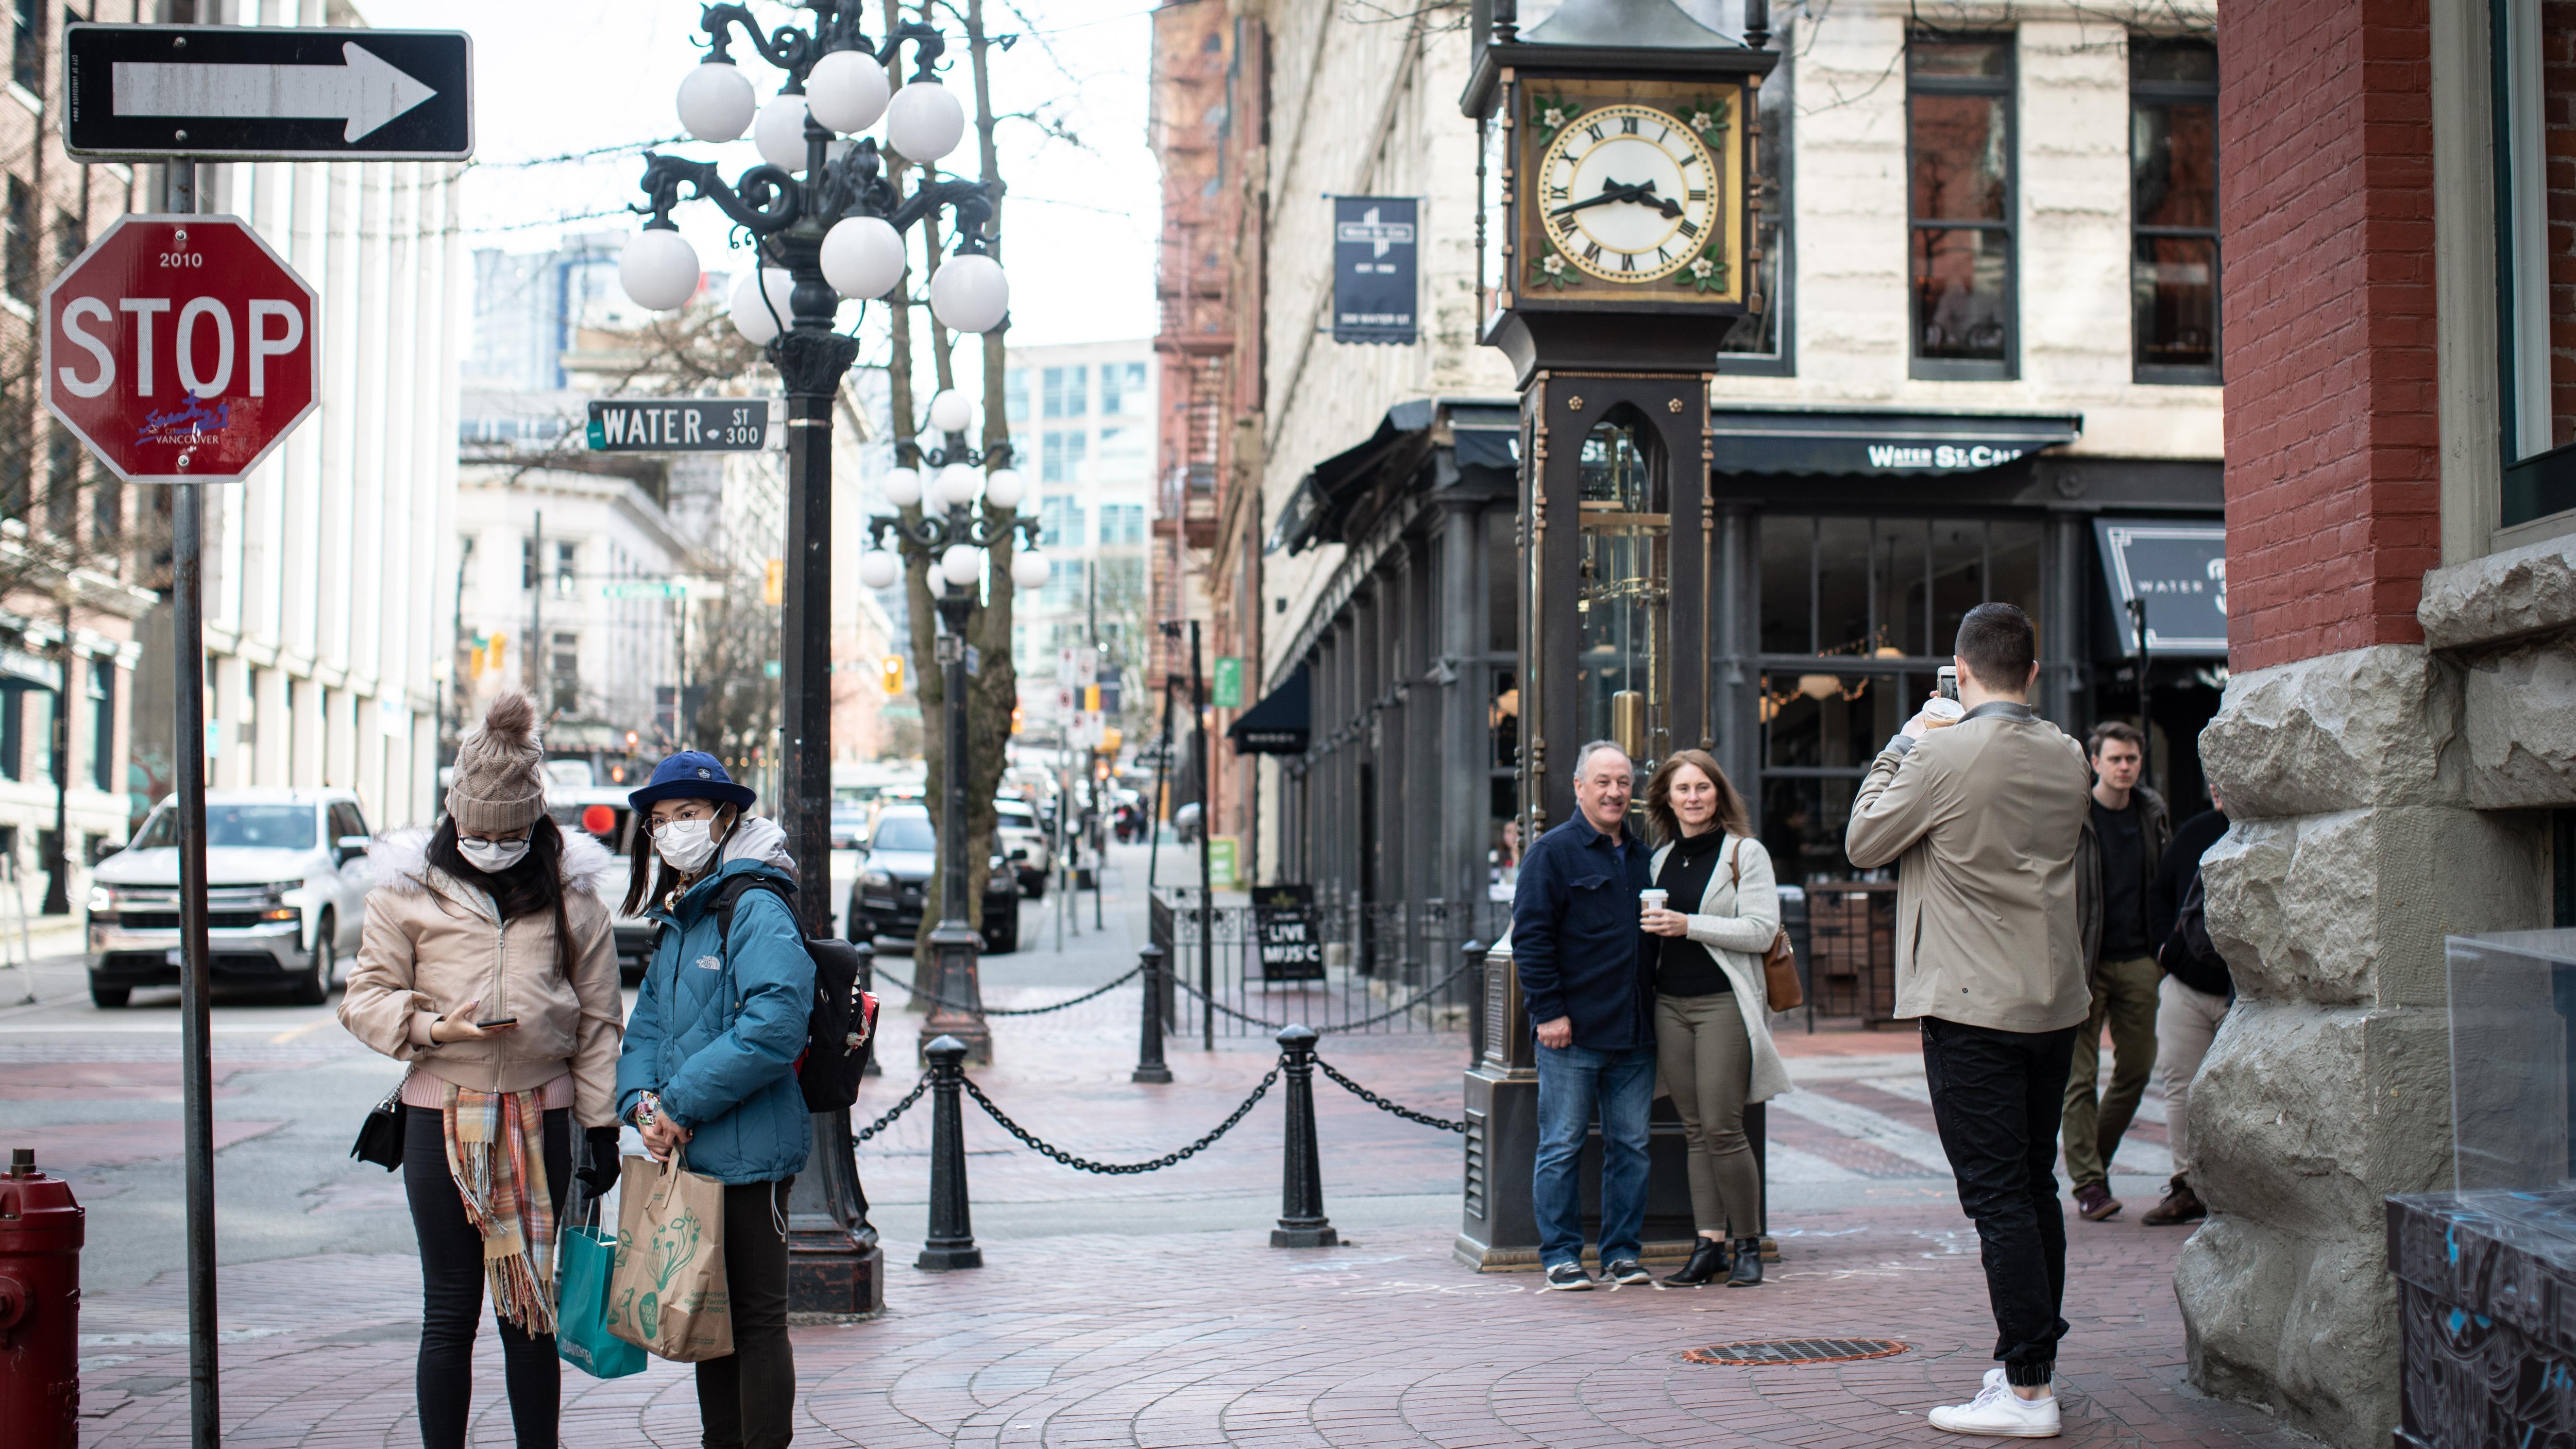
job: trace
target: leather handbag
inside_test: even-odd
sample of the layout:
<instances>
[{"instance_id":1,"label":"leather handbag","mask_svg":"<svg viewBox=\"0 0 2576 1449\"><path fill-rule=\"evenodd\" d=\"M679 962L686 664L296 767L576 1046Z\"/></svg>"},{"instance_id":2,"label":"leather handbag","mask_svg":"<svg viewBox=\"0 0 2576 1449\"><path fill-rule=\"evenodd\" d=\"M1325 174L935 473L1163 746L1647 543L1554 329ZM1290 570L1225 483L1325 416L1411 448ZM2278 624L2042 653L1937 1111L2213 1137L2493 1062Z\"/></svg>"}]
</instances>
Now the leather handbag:
<instances>
[{"instance_id":1,"label":"leather handbag","mask_svg":"<svg viewBox=\"0 0 2576 1449\"><path fill-rule=\"evenodd\" d=\"M404 1085L399 1083L369 1113L363 1121L350 1153L353 1159L378 1165L390 1172L401 1166L405 1133L404 1113L407 1107L399 1100Z\"/></svg>"},{"instance_id":2,"label":"leather handbag","mask_svg":"<svg viewBox=\"0 0 2576 1449\"><path fill-rule=\"evenodd\" d=\"M1783 925L1775 929L1775 936L1763 956L1765 987L1768 1009L1775 1013L1789 1011L1804 1004L1804 991L1797 973L1794 947ZM1731 885L1740 890L1742 837L1736 849L1730 856Z\"/></svg>"}]
</instances>

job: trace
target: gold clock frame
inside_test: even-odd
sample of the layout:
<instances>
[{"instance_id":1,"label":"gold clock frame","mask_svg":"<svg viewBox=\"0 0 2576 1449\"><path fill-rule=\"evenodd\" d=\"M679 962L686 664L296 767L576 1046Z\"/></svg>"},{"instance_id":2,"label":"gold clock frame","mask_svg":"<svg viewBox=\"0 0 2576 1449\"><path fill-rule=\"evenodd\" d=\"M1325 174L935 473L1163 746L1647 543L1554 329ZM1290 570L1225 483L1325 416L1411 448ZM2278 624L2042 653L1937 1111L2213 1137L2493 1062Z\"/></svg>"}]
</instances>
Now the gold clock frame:
<instances>
[{"instance_id":1,"label":"gold clock frame","mask_svg":"<svg viewBox=\"0 0 2576 1449\"><path fill-rule=\"evenodd\" d=\"M1510 208L1508 270L1494 300L1498 310L1643 311L1738 315L1747 311L1752 266L1760 257L1749 249L1751 199L1746 189L1758 136L1758 78L1612 79L1518 75L1506 70L1504 114L1512 133L1507 199ZM1545 225L1544 161L1559 134L1582 115L1611 104L1649 107L1696 134L1718 166L1718 235L1702 253L1724 269L1723 283L1705 286L1686 264L1649 283L1612 282L1585 271L1559 252ZM1720 132L1691 126L1693 113L1713 105L1725 107ZM1549 110L1560 111L1560 125L1547 125ZM1567 117L1560 102L1570 102L1581 109ZM1553 270L1545 264L1552 254L1560 263Z\"/></svg>"}]
</instances>

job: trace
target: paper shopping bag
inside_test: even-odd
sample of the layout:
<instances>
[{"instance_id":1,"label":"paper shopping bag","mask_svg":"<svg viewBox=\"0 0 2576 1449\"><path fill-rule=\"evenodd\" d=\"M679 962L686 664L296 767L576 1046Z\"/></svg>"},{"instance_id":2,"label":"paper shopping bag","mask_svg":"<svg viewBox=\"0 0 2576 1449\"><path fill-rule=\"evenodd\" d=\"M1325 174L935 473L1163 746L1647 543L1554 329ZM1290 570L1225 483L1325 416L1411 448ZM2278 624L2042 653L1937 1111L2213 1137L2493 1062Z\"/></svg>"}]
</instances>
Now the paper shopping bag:
<instances>
[{"instance_id":1,"label":"paper shopping bag","mask_svg":"<svg viewBox=\"0 0 2576 1449\"><path fill-rule=\"evenodd\" d=\"M606 1380L638 1373L646 1366L643 1349L608 1333L605 1322L609 1301L615 1245L600 1229L598 1204L576 1180L559 1237L556 1282L558 1294L558 1356L595 1377Z\"/></svg>"},{"instance_id":2,"label":"paper shopping bag","mask_svg":"<svg viewBox=\"0 0 2576 1449\"><path fill-rule=\"evenodd\" d=\"M630 1156L622 1161L620 1223L607 1308L607 1328L612 1335L667 1360L692 1362L724 1357L734 1352L722 1246L723 1187L716 1179L686 1171L679 1151L665 1163Z\"/></svg>"}]
</instances>

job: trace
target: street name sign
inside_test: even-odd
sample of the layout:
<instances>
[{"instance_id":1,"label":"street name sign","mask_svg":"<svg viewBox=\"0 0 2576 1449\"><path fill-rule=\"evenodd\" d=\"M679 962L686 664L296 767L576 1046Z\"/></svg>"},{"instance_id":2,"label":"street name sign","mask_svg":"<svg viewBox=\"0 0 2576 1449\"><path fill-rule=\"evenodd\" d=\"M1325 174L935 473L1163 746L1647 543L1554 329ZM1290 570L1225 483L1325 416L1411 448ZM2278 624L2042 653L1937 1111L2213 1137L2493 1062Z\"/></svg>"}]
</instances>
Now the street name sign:
<instances>
[{"instance_id":1,"label":"street name sign","mask_svg":"<svg viewBox=\"0 0 2576 1449\"><path fill-rule=\"evenodd\" d=\"M760 398L676 399L598 399L588 403L587 438L589 450L611 452L754 452L768 449L772 440L770 399Z\"/></svg>"},{"instance_id":2,"label":"street name sign","mask_svg":"<svg viewBox=\"0 0 2576 1449\"><path fill-rule=\"evenodd\" d=\"M65 27L65 149L82 159L466 159L473 149L470 38L463 32L320 28L168 26L76 23Z\"/></svg>"},{"instance_id":3,"label":"street name sign","mask_svg":"<svg viewBox=\"0 0 2576 1449\"><path fill-rule=\"evenodd\" d=\"M43 297L41 368L45 406L126 482L150 483L234 481L249 473L318 404L318 296L246 222L226 216L130 214L121 217L48 288Z\"/></svg>"}]
</instances>

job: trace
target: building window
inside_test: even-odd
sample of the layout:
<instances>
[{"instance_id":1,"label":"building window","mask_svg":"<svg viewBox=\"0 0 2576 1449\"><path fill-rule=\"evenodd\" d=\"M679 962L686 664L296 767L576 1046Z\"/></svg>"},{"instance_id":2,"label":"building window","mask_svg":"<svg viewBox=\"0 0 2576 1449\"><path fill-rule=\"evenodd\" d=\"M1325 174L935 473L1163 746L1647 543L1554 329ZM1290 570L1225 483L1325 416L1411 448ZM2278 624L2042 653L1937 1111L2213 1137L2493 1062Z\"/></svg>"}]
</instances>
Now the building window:
<instances>
[{"instance_id":1,"label":"building window","mask_svg":"<svg viewBox=\"0 0 2576 1449\"><path fill-rule=\"evenodd\" d=\"M1100 412L1106 416L1142 415L1148 411L1150 400L1147 394L1146 364L1141 362L1103 364L1100 369Z\"/></svg>"},{"instance_id":2,"label":"building window","mask_svg":"<svg viewBox=\"0 0 2576 1449\"><path fill-rule=\"evenodd\" d=\"M2220 382L2217 142L2215 119L2218 79L2215 47L2205 40L2140 37L2131 40L2132 281L2134 379L2141 383L2216 384Z\"/></svg>"},{"instance_id":3,"label":"building window","mask_svg":"<svg viewBox=\"0 0 2576 1449\"><path fill-rule=\"evenodd\" d=\"M1089 439L1087 434L1079 431L1049 431L1041 436L1041 483L1066 484L1088 481L1085 465Z\"/></svg>"},{"instance_id":4,"label":"building window","mask_svg":"<svg viewBox=\"0 0 2576 1449\"><path fill-rule=\"evenodd\" d=\"M1788 375L1793 371L1788 344L1787 307L1792 276L1790 218L1791 212L1793 89L1794 60L1786 61L1761 84L1758 94L1759 133L1752 179L1752 242L1761 255L1749 264L1753 285L1747 314L1735 319L1719 343L1718 372L1731 375ZM1784 58L1798 55L1794 40L1785 26L1777 40Z\"/></svg>"},{"instance_id":5,"label":"building window","mask_svg":"<svg viewBox=\"0 0 2576 1449\"><path fill-rule=\"evenodd\" d=\"M0 248L0 288L12 299L33 305L38 291L38 243L34 192L25 182L14 176L9 177L6 190L5 246Z\"/></svg>"},{"instance_id":6,"label":"building window","mask_svg":"<svg viewBox=\"0 0 2576 1449\"><path fill-rule=\"evenodd\" d=\"M579 637L577 633L555 632L551 636L548 665L550 709L554 714L573 714L579 711L580 677L578 653Z\"/></svg>"},{"instance_id":7,"label":"building window","mask_svg":"<svg viewBox=\"0 0 2576 1449\"><path fill-rule=\"evenodd\" d=\"M1081 365L1042 369L1042 400L1043 416L1047 418L1070 418L1086 416L1088 412L1088 367Z\"/></svg>"},{"instance_id":8,"label":"building window","mask_svg":"<svg viewBox=\"0 0 2576 1449\"><path fill-rule=\"evenodd\" d=\"M1133 483L1145 481L1149 471L1149 452L1152 440L1149 431L1142 425L1103 427L1100 435L1099 482Z\"/></svg>"},{"instance_id":9,"label":"building window","mask_svg":"<svg viewBox=\"0 0 2576 1449\"><path fill-rule=\"evenodd\" d=\"M1909 39L1907 55L1913 348L1911 376L1936 379L2009 379L2017 374L2013 221L2015 205L2012 37L2008 36L1949 36L1918 33Z\"/></svg>"},{"instance_id":10,"label":"building window","mask_svg":"<svg viewBox=\"0 0 2576 1449\"><path fill-rule=\"evenodd\" d=\"M1048 495L1043 498L1041 506L1042 547L1081 547L1084 542L1084 511L1078 499L1069 495Z\"/></svg>"},{"instance_id":11,"label":"building window","mask_svg":"<svg viewBox=\"0 0 2576 1449\"><path fill-rule=\"evenodd\" d=\"M32 93L42 95L44 22L45 10L44 0L13 0L13 46L11 64L13 83Z\"/></svg>"},{"instance_id":12,"label":"building window","mask_svg":"<svg viewBox=\"0 0 2576 1449\"><path fill-rule=\"evenodd\" d=\"M575 592L578 570L578 544L558 542L555 547L556 552L554 582L554 592L560 597L569 597Z\"/></svg>"},{"instance_id":13,"label":"building window","mask_svg":"<svg viewBox=\"0 0 2576 1449\"><path fill-rule=\"evenodd\" d=\"M1029 369L1012 367L1005 372L1004 394L1007 420L1013 423L1025 422L1029 415Z\"/></svg>"},{"instance_id":14,"label":"building window","mask_svg":"<svg viewBox=\"0 0 2576 1449\"><path fill-rule=\"evenodd\" d=\"M1058 608L1071 607L1084 601L1087 592L1086 561L1079 558L1061 558L1054 560L1051 575L1041 594L1041 603Z\"/></svg>"},{"instance_id":15,"label":"building window","mask_svg":"<svg viewBox=\"0 0 2576 1449\"><path fill-rule=\"evenodd\" d=\"M2543 24L2544 0L2490 0L2496 151L2501 451L2505 466L2500 522L2507 527L2576 508L2576 285L2569 285L2568 268L2576 265L2576 172L2567 158L2576 151L2576 66L2564 62L2566 35Z\"/></svg>"},{"instance_id":16,"label":"building window","mask_svg":"<svg viewBox=\"0 0 2576 1449\"><path fill-rule=\"evenodd\" d=\"M1143 544L1145 527L1143 504L1113 504L1103 504L1099 510L1099 544L1103 546L1134 546Z\"/></svg>"}]
</instances>

